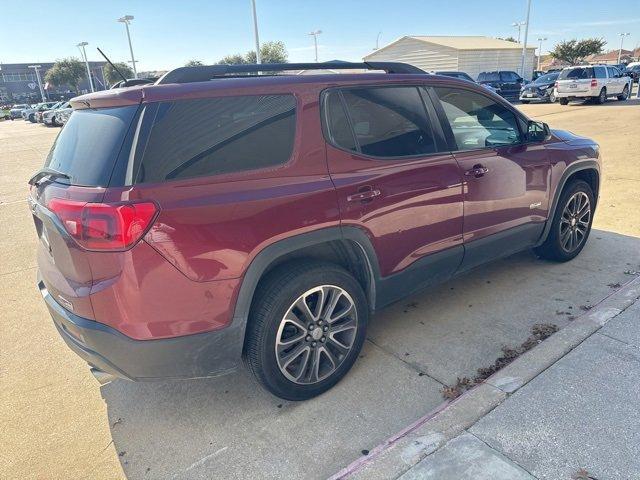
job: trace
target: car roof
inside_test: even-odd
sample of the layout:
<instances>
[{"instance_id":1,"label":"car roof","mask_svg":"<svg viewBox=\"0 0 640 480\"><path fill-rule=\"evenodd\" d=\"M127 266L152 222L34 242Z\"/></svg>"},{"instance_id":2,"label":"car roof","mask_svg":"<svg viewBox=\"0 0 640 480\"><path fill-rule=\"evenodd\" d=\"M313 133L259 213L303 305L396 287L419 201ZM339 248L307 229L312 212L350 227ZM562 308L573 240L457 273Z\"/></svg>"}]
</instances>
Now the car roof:
<instances>
[{"instance_id":1,"label":"car roof","mask_svg":"<svg viewBox=\"0 0 640 480\"><path fill-rule=\"evenodd\" d=\"M79 109L123 106L162 101L202 98L220 95L230 96L237 95L257 95L302 93L306 90L321 90L325 88L373 83L382 85L405 84L412 82L458 85L469 88L469 82L451 77L429 74L346 73L342 74L248 76L238 77L222 77L202 82L136 85L136 86L100 91L73 98L69 101L74 108Z\"/></svg>"}]
</instances>

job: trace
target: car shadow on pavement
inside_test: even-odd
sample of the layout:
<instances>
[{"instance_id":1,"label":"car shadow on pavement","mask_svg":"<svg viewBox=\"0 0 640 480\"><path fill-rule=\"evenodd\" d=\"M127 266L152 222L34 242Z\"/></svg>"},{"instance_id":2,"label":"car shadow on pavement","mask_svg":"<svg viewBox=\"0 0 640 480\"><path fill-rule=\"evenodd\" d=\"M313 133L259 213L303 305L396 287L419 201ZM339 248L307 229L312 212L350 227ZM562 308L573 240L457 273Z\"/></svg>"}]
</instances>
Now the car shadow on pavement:
<instances>
[{"instance_id":1,"label":"car shadow on pavement","mask_svg":"<svg viewBox=\"0 0 640 480\"><path fill-rule=\"evenodd\" d=\"M101 388L107 407L112 439L127 478L326 478L443 402L442 387L453 383L458 377L474 375L476 369L493 363L504 346L519 344L528 337L531 326L544 321L562 327L640 272L640 238L594 229L582 255L562 265L541 260L526 251L486 266L390 306L372 318L364 351L349 375L332 390L313 400L299 403L283 401L263 391L244 370L221 378L147 383L116 381Z\"/></svg>"}]
</instances>

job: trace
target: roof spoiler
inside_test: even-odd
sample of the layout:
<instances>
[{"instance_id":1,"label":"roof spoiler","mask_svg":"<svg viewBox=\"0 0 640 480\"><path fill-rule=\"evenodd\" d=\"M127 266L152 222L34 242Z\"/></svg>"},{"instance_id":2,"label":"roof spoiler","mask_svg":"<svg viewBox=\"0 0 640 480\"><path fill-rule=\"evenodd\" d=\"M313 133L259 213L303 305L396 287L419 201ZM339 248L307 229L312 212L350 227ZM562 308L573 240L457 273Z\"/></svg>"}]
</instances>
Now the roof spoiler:
<instances>
[{"instance_id":1,"label":"roof spoiler","mask_svg":"<svg viewBox=\"0 0 640 480\"><path fill-rule=\"evenodd\" d=\"M239 76L246 74L264 72L274 72L304 70L382 70L389 74L426 74L419 68L408 64L397 62L366 62L356 63L335 61L337 62L311 63L283 63L259 64L220 65L185 67L177 68L168 72L157 81L156 85L176 83L185 83L209 81L215 78L230 76Z\"/></svg>"}]
</instances>

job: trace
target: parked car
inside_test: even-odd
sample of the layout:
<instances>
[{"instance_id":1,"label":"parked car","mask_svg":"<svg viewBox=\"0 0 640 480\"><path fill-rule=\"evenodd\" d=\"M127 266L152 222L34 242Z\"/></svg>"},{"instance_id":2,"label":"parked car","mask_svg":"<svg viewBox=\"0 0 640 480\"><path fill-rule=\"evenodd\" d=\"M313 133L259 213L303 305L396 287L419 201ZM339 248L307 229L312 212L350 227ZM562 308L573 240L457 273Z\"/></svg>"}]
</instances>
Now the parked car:
<instances>
[{"instance_id":1,"label":"parked car","mask_svg":"<svg viewBox=\"0 0 640 480\"><path fill-rule=\"evenodd\" d=\"M17 118L21 118L23 109L24 110L29 108L31 107L27 104L18 104L13 106L10 110L10 117L12 120Z\"/></svg>"},{"instance_id":2,"label":"parked car","mask_svg":"<svg viewBox=\"0 0 640 480\"><path fill-rule=\"evenodd\" d=\"M473 83L477 83L471 76L464 72L456 71L435 71L434 74L446 76L460 79L469 81ZM498 94L501 93L497 89L488 84L478 84L480 85L488 90Z\"/></svg>"},{"instance_id":3,"label":"parked car","mask_svg":"<svg viewBox=\"0 0 640 480\"><path fill-rule=\"evenodd\" d=\"M35 116L36 118L36 122L39 123L44 123L44 114L49 111L50 111L59 107L64 102L58 102L54 104L48 109L40 110L37 111Z\"/></svg>"},{"instance_id":4,"label":"parked car","mask_svg":"<svg viewBox=\"0 0 640 480\"><path fill-rule=\"evenodd\" d=\"M556 102L557 98L555 90L555 83L560 73L549 73L538 77L536 80L525 85L521 88L520 97L519 96L521 103L526 104L532 101L541 101L553 103Z\"/></svg>"},{"instance_id":5,"label":"parked car","mask_svg":"<svg viewBox=\"0 0 640 480\"><path fill-rule=\"evenodd\" d=\"M632 79L632 82L637 83L639 82L640 74L640 64L638 64L627 68L627 71Z\"/></svg>"},{"instance_id":6,"label":"parked car","mask_svg":"<svg viewBox=\"0 0 640 480\"><path fill-rule=\"evenodd\" d=\"M524 79L514 71L492 71L490 72L481 72L478 77L478 83L484 85L489 85L494 88L506 99L512 101L518 100L520 94L521 88L524 83Z\"/></svg>"},{"instance_id":7,"label":"parked car","mask_svg":"<svg viewBox=\"0 0 640 480\"><path fill-rule=\"evenodd\" d=\"M598 103L603 104L610 96L622 101L628 99L631 89L631 79L623 74L615 67L604 65L585 65L564 68L558 77L556 89L560 104L567 105L569 101L591 99Z\"/></svg>"},{"instance_id":8,"label":"parked car","mask_svg":"<svg viewBox=\"0 0 640 480\"><path fill-rule=\"evenodd\" d=\"M51 108L57 102L42 102L44 103L39 103L29 108L22 110L21 114L22 118L26 121L30 121L32 123L36 123L36 116L37 112L47 110Z\"/></svg>"},{"instance_id":9,"label":"parked car","mask_svg":"<svg viewBox=\"0 0 640 480\"><path fill-rule=\"evenodd\" d=\"M69 112L73 110L70 106L69 102L61 102L49 110L44 112L42 117L44 125L57 126L61 126L62 124L61 115L62 117L62 112L67 108Z\"/></svg>"},{"instance_id":10,"label":"parked car","mask_svg":"<svg viewBox=\"0 0 640 480\"><path fill-rule=\"evenodd\" d=\"M56 123L60 125L65 125L73 111L73 109L70 104L70 102L66 102L67 106L59 109L57 110L55 115Z\"/></svg>"},{"instance_id":11,"label":"parked car","mask_svg":"<svg viewBox=\"0 0 640 480\"><path fill-rule=\"evenodd\" d=\"M215 376L233 371L244 360L259 382L273 394L291 400L309 399L333 387L354 364L365 339L369 314L410 294L490 261L532 247L541 258L564 262L577 257L587 241L598 196L601 162L597 143L531 120L512 105L468 81L426 74L415 67L396 63L270 64L269 72L309 69L373 69L389 73L261 76L237 77L266 69L264 65L184 67L168 72L157 83L88 94L71 100L74 111L53 146L42 169L30 179L29 203L38 237L38 286L58 331L70 348L88 362L101 383L118 378L142 380Z\"/></svg>"}]
</instances>

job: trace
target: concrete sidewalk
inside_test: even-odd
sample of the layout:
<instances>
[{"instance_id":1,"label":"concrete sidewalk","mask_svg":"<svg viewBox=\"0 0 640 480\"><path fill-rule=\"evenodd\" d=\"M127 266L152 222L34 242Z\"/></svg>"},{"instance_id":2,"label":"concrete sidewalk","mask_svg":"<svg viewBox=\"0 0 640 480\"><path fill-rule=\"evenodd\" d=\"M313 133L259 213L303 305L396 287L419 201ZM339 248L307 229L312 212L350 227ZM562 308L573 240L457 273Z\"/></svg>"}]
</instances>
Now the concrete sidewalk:
<instances>
[{"instance_id":1,"label":"concrete sidewalk","mask_svg":"<svg viewBox=\"0 0 640 480\"><path fill-rule=\"evenodd\" d=\"M566 327L495 374L484 383L466 393L441 410L425 417L337 474L332 478L400 478L404 480L431 479L480 480L557 479L640 479L640 300L640 278L639 276Z\"/></svg>"}]
</instances>

